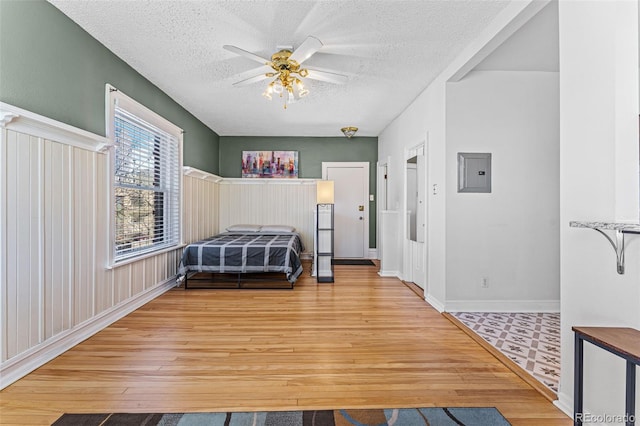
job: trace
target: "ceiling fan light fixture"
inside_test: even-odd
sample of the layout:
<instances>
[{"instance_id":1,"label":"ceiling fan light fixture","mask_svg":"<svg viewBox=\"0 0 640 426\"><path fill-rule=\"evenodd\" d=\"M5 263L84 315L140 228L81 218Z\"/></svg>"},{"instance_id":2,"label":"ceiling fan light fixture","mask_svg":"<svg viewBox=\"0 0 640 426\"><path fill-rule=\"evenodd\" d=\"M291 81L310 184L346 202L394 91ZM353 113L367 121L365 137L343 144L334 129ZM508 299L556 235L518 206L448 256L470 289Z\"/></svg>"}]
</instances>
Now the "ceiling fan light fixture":
<instances>
[{"instance_id":1,"label":"ceiling fan light fixture","mask_svg":"<svg viewBox=\"0 0 640 426\"><path fill-rule=\"evenodd\" d=\"M273 92L275 92L277 94L282 94L283 90L283 85L282 83L279 79L269 85L273 84Z\"/></svg>"},{"instance_id":2,"label":"ceiling fan light fixture","mask_svg":"<svg viewBox=\"0 0 640 426\"><path fill-rule=\"evenodd\" d=\"M303 82L300 80L296 78L296 87L298 95L301 98L307 95L309 92L304 86Z\"/></svg>"},{"instance_id":3,"label":"ceiling fan light fixture","mask_svg":"<svg viewBox=\"0 0 640 426\"><path fill-rule=\"evenodd\" d=\"M345 127L341 128L342 133L348 138L349 138L353 137L358 130L358 127L350 126Z\"/></svg>"},{"instance_id":4,"label":"ceiling fan light fixture","mask_svg":"<svg viewBox=\"0 0 640 426\"><path fill-rule=\"evenodd\" d=\"M274 82L270 83L262 94L262 96L269 100L272 100L272 94L274 90L273 88L274 86Z\"/></svg>"},{"instance_id":5,"label":"ceiling fan light fixture","mask_svg":"<svg viewBox=\"0 0 640 426\"><path fill-rule=\"evenodd\" d=\"M305 87L300 79L307 77L311 79L329 82L337 84L344 84L348 80L347 76L327 70L301 68L301 64L318 51L323 45L321 41L315 37L309 35L296 50L291 46L279 46L279 50L271 56L270 60L234 46L224 45L224 49L262 64L261 68L256 68L257 74L235 83L234 86L239 87L257 82L266 79L273 79L262 95L271 101L273 92L283 99L285 110L287 106L287 102L292 103L309 94L309 90Z\"/></svg>"}]
</instances>

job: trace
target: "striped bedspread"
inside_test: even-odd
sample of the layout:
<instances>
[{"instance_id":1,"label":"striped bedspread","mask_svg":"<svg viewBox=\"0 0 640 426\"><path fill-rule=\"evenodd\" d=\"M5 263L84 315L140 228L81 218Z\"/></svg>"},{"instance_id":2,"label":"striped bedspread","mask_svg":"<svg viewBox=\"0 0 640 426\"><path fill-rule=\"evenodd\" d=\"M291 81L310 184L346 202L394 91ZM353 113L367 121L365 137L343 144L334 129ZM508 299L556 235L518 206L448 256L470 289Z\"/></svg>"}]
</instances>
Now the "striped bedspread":
<instances>
[{"instance_id":1,"label":"striped bedspread","mask_svg":"<svg viewBox=\"0 0 640 426\"><path fill-rule=\"evenodd\" d=\"M242 234L227 232L188 245L185 249L178 270L179 280L190 272L250 273L265 272L278 272L285 273L288 281L293 284L303 271L300 256L304 248L298 233L264 233L254 232Z\"/></svg>"}]
</instances>

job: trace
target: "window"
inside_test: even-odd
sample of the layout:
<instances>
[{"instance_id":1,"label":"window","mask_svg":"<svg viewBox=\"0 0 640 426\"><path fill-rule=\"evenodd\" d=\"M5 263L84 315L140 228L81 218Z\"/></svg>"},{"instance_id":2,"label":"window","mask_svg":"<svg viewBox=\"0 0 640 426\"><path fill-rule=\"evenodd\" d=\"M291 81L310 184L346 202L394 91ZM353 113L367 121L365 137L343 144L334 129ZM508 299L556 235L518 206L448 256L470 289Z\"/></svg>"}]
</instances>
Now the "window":
<instances>
[{"instance_id":1,"label":"window","mask_svg":"<svg viewBox=\"0 0 640 426\"><path fill-rule=\"evenodd\" d=\"M109 134L115 145L112 162L113 180L112 250L114 263L138 257L146 254L173 247L181 243L180 208L182 157L182 141L181 130L158 115L112 88L108 87L109 93Z\"/></svg>"}]
</instances>

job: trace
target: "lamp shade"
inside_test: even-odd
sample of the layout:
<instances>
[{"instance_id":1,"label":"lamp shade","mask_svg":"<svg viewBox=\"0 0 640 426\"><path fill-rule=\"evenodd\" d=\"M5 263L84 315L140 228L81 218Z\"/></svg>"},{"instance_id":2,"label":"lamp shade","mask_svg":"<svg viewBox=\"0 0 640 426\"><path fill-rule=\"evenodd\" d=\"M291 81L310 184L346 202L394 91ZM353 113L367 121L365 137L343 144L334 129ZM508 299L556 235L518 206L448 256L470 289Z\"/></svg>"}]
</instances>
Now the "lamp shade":
<instances>
[{"instance_id":1,"label":"lamp shade","mask_svg":"<svg viewBox=\"0 0 640 426\"><path fill-rule=\"evenodd\" d=\"M334 204L334 181L326 180L317 181L317 204Z\"/></svg>"}]
</instances>

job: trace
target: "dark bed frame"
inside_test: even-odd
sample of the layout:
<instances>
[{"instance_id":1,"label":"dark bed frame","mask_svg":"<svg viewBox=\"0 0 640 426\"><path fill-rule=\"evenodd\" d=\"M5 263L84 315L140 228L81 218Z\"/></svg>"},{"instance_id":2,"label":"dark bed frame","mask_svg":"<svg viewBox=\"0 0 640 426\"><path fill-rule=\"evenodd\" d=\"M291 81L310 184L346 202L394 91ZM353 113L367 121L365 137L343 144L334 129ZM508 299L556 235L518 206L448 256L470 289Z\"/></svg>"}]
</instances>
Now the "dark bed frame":
<instances>
[{"instance_id":1,"label":"dark bed frame","mask_svg":"<svg viewBox=\"0 0 640 426\"><path fill-rule=\"evenodd\" d=\"M280 278L275 278L283 275L282 273L271 272L259 273L241 273L243 272L231 273L201 272L194 272L190 273L186 273L184 279L184 290L189 289L188 282L190 281L227 284L235 284L235 286L202 286L190 287L193 289L293 289L295 283L288 282L284 273L284 279ZM289 285L288 287L280 286L252 286L248 287L243 284L254 282L285 282ZM192 278L198 275L204 275L206 274L210 275L210 278ZM220 281L214 280L216 276L223 276L227 278Z\"/></svg>"}]
</instances>

